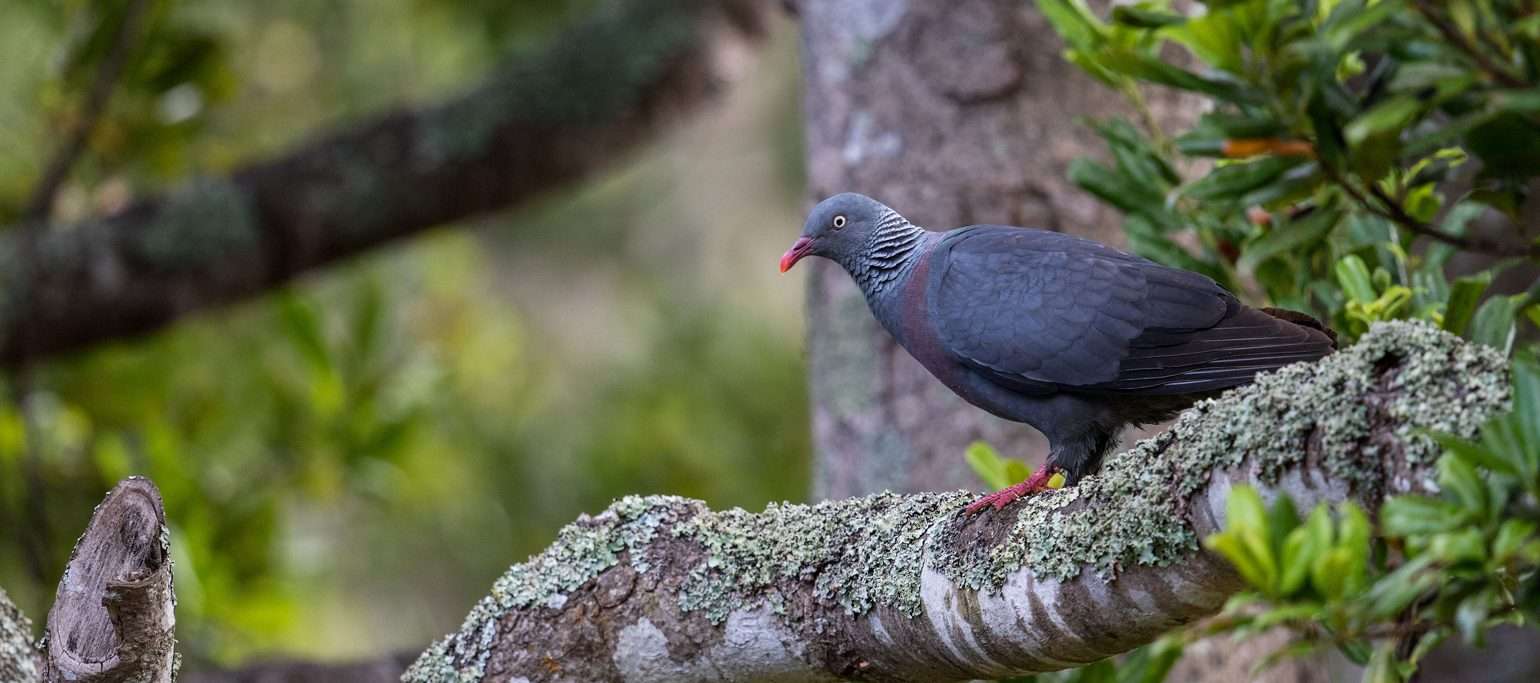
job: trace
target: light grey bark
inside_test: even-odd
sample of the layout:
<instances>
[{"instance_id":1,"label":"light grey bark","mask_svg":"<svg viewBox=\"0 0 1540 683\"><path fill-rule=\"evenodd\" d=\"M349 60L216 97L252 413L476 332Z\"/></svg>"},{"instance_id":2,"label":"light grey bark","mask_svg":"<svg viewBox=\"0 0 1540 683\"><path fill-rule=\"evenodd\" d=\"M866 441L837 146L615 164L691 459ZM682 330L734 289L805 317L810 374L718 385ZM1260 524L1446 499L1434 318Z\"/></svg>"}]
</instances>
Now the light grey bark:
<instances>
[{"instance_id":1,"label":"light grey bark","mask_svg":"<svg viewBox=\"0 0 1540 683\"><path fill-rule=\"evenodd\" d=\"M1426 428L1470 434L1508 399L1507 370L1502 355L1420 324L1380 324L1358 344L1314 364L1291 366L1185 413L1169 431L1109 460L1104 470L1074 488L1035 496L999 512L961 515L968 493L884 494L809 505L773 505L760 513L707 511L700 502L670 497L628 498L563 530L554 546L502 577L456 633L437 643L410 669L405 680L647 681L818 680L951 681L1012 676L1082 665L1132 648L1214 611L1242 584L1224 562L1199 549L1199 540L1223 526L1227 493L1238 484L1257 486L1268 497L1287 491L1304 511L1319 503L1352 498L1373 508L1388 494L1431 490L1437 448L1416 430Z\"/></svg>"}]
</instances>

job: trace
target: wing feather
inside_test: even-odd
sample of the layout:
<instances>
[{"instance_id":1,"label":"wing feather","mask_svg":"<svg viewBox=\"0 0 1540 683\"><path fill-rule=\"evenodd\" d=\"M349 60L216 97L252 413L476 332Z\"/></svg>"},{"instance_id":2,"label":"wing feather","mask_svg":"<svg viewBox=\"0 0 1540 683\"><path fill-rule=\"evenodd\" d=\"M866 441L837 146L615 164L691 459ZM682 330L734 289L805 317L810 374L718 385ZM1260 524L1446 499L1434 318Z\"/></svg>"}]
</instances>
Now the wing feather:
<instances>
[{"instance_id":1,"label":"wing feather","mask_svg":"<svg viewBox=\"0 0 1540 683\"><path fill-rule=\"evenodd\" d=\"M975 226L950 233L934 251L927 300L944 351L1003 386L1036 392L1059 390L1161 394L1208 392L1247 382L1258 372L1324 356L1335 346L1325 333L1243 305L1208 277L1158 264L1090 241L1058 233L997 226Z\"/></svg>"}]
</instances>

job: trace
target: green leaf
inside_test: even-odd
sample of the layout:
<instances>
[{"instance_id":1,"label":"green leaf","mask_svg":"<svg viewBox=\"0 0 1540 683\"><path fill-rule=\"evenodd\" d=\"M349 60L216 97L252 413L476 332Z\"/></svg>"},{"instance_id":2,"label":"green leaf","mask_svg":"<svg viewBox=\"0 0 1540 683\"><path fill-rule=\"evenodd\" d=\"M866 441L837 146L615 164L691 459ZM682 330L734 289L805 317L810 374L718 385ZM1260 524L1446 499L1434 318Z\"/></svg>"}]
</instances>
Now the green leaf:
<instances>
[{"instance_id":1,"label":"green leaf","mask_svg":"<svg viewBox=\"0 0 1540 683\"><path fill-rule=\"evenodd\" d=\"M1290 532L1283 545L1279 594L1285 596L1293 595L1304 585L1317 558L1332 545L1332 525L1329 513L1325 505L1318 505L1311 513L1304 524Z\"/></svg>"},{"instance_id":2,"label":"green leaf","mask_svg":"<svg viewBox=\"0 0 1540 683\"><path fill-rule=\"evenodd\" d=\"M1530 456L1529 460L1540 462L1540 364L1536 363L1535 358L1527 353L1521 353L1513 364L1512 377L1513 403L1513 416L1517 421L1522 435L1520 441ZM1534 470L1526 470L1526 474L1532 474Z\"/></svg>"},{"instance_id":3,"label":"green leaf","mask_svg":"<svg viewBox=\"0 0 1540 683\"><path fill-rule=\"evenodd\" d=\"M1455 612L1455 626L1467 643L1480 646L1487 619L1494 607L1499 603L1499 598L1494 594L1494 589L1489 587L1468 597L1461 601Z\"/></svg>"},{"instance_id":4,"label":"green leaf","mask_svg":"<svg viewBox=\"0 0 1540 683\"><path fill-rule=\"evenodd\" d=\"M1166 34L1189 50L1203 62L1217 68L1237 73L1244 68L1244 58L1242 51L1241 27L1234 11L1221 11L1217 7L1220 3L1210 2L1209 11L1178 26L1173 26L1165 30Z\"/></svg>"},{"instance_id":5,"label":"green leaf","mask_svg":"<svg viewBox=\"0 0 1540 683\"><path fill-rule=\"evenodd\" d=\"M1090 51L1104 43L1107 35L1107 27L1079 0L1037 0L1038 9L1067 44L1082 51Z\"/></svg>"},{"instance_id":6,"label":"green leaf","mask_svg":"<svg viewBox=\"0 0 1540 683\"><path fill-rule=\"evenodd\" d=\"M1483 271L1476 274L1459 278L1452 284L1442 323L1442 328L1455 334L1464 335L1466 329L1469 325L1480 299L1492 281L1492 271Z\"/></svg>"},{"instance_id":7,"label":"green leaf","mask_svg":"<svg viewBox=\"0 0 1540 683\"><path fill-rule=\"evenodd\" d=\"M1472 322L1469 338L1473 341L1491 346L1506 354L1511 350L1516 330L1515 322L1517 314L1527 300L1524 294L1512 296L1496 296L1489 299L1478 309Z\"/></svg>"},{"instance_id":8,"label":"green leaf","mask_svg":"<svg viewBox=\"0 0 1540 683\"><path fill-rule=\"evenodd\" d=\"M1355 594L1363 590L1366 580L1372 530L1371 525L1364 511L1355 503L1347 501L1340 508L1341 518L1339 522L1338 537L1334 550L1340 549L1346 552L1346 570L1342 578L1344 594Z\"/></svg>"},{"instance_id":9,"label":"green leaf","mask_svg":"<svg viewBox=\"0 0 1540 683\"><path fill-rule=\"evenodd\" d=\"M1014 458L1003 458L1004 465L1003 469L1004 477L1007 486L1022 482L1030 477L1032 470L1025 462Z\"/></svg>"},{"instance_id":10,"label":"green leaf","mask_svg":"<svg viewBox=\"0 0 1540 683\"><path fill-rule=\"evenodd\" d=\"M1311 569L1311 580L1316 592L1328 599L1337 599L1343 597L1346 591L1346 582L1354 564L1351 552L1341 547L1334 547L1318 555Z\"/></svg>"},{"instance_id":11,"label":"green leaf","mask_svg":"<svg viewBox=\"0 0 1540 683\"><path fill-rule=\"evenodd\" d=\"M1167 12L1147 9L1131 6L1120 5L1113 8L1111 19L1115 23L1131 27L1153 29L1180 24L1187 20L1184 16Z\"/></svg>"},{"instance_id":12,"label":"green leaf","mask_svg":"<svg viewBox=\"0 0 1540 683\"><path fill-rule=\"evenodd\" d=\"M1414 495L1395 496L1387 501L1381 509L1381 524L1385 535L1396 537L1433 534L1457 528L1467 522L1457 507L1445 501Z\"/></svg>"},{"instance_id":13,"label":"green leaf","mask_svg":"<svg viewBox=\"0 0 1540 683\"><path fill-rule=\"evenodd\" d=\"M1105 50L1098 55L1098 61L1113 70L1146 81L1179 89L1203 93L1212 97L1234 103L1249 103L1256 99L1256 95L1231 83L1200 76L1144 54L1126 49L1115 48Z\"/></svg>"},{"instance_id":14,"label":"green leaf","mask_svg":"<svg viewBox=\"0 0 1540 683\"><path fill-rule=\"evenodd\" d=\"M1183 195L1199 200L1234 199L1273 180L1290 168L1303 164L1306 160L1296 157L1263 156L1250 161L1226 164L1217 167L1206 176L1190 185L1183 191Z\"/></svg>"},{"instance_id":15,"label":"green leaf","mask_svg":"<svg viewBox=\"0 0 1540 683\"><path fill-rule=\"evenodd\" d=\"M965 451L965 459L982 482L993 489L1003 489L1013 484L1008 479L1002 459L994 448L984 441L973 441Z\"/></svg>"},{"instance_id":16,"label":"green leaf","mask_svg":"<svg viewBox=\"0 0 1540 683\"><path fill-rule=\"evenodd\" d=\"M1414 558L1378 580L1370 589L1365 597L1369 606L1370 615L1379 619L1393 618L1400 614L1414 601L1436 588L1442 582L1438 572L1428 570L1432 563L1432 557L1423 556Z\"/></svg>"},{"instance_id":17,"label":"green leaf","mask_svg":"<svg viewBox=\"0 0 1540 683\"><path fill-rule=\"evenodd\" d=\"M1464 508L1479 518L1484 518L1488 512L1487 488L1472 465L1464 459L1456 457L1443 457L1438 462L1440 487L1453 495Z\"/></svg>"},{"instance_id":18,"label":"green leaf","mask_svg":"<svg viewBox=\"0 0 1540 683\"><path fill-rule=\"evenodd\" d=\"M1467 562L1479 563L1485 560L1487 548L1484 535L1480 529L1467 527L1457 531L1434 534L1428 545L1428 554L1445 564L1455 564Z\"/></svg>"},{"instance_id":19,"label":"green leaf","mask_svg":"<svg viewBox=\"0 0 1540 683\"><path fill-rule=\"evenodd\" d=\"M1279 573L1277 564L1269 541L1267 512L1257 491L1249 486L1239 486L1232 490L1226 503L1226 520L1224 530L1205 539L1205 544L1231 561L1243 578L1257 588L1270 593L1274 591Z\"/></svg>"},{"instance_id":20,"label":"green leaf","mask_svg":"<svg viewBox=\"0 0 1540 683\"><path fill-rule=\"evenodd\" d=\"M1362 676L1363 683L1400 683L1404 680L1397 665L1395 654L1396 641L1392 640L1387 640L1376 645L1367 667Z\"/></svg>"},{"instance_id":21,"label":"green leaf","mask_svg":"<svg viewBox=\"0 0 1540 683\"><path fill-rule=\"evenodd\" d=\"M1323 178L1319 164L1314 161L1307 161L1284 172L1271 182L1249 192L1240 198L1238 203L1245 206L1255 206L1270 207L1282 204L1292 204L1308 198L1322 185Z\"/></svg>"},{"instance_id":22,"label":"green leaf","mask_svg":"<svg viewBox=\"0 0 1540 683\"><path fill-rule=\"evenodd\" d=\"M1536 538L1537 526L1533 521L1517 519L1508 519L1503 522L1493 540L1492 545L1492 557L1499 562L1505 562L1516 556L1525 545Z\"/></svg>"},{"instance_id":23,"label":"green leaf","mask_svg":"<svg viewBox=\"0 0 1540 683\"><path fill-rule=\"evenodd\" d=\"M1108 203L1128 213L1138 213L1162 210L1164 199L1149 188L1133 182L1112 169L1083 158L1077 158L1070 163L1067 174L1071 182Z\"/></svg>"},{"instance_id":24,"label":"green leaf","mask_svg":"<svg viewBox=\"0 0 1540 683\"><path fill-rule=\"evenodd\" d=\"M1356 146L1375 136L1390 134L1398 134L1417 114L1423 105L1417 98L1407 96L1393 98L1379 104L1357 117L1344 128L1344 135L1350 145Z\"/></svg>"},{"instance_id":25,"label":"green leaf","mask_svg":"<svg viewBox=\"0 0 1540 683\"><path fill-rule=\"evenodd\" d=\"M307 301L289 291L285 291L278 298L280 314L290 341L315 372L330 372L333 366L329 350L325 340L319 315L313 306Z\"/></svg>"},{"instance_id":26,"label":"green leaf","mask_svg":"<svg viewBox=\"0 0 1540 683\"><path fill-rule=\"evenodd\" d=\"M1342 288L1350 299L1361 302L1370 302L1377 298L1367 266L1357 255L1349 255L1338 261L1335 270L1336 276Z\"/></svg>"},{"instance_id":27,"label":"green leaf","mask_svg":"<svg viewBox=\"0 0 1540 683\"><path fill-rule=\"evenodd\" d=\"M1318 208L1299 220L1292 220L1275 226L1245 245L1241 256L1237 262L1237 268L1243 271L1255 271L1259 264L1272 258L1297 253L1301 256L1323 240L1335 228L1342 214L1337 208Z\"/></svg>"},{"instance_id":28,"label":"green leaf","mask_svg":"<svg viewBox=\"0 0 1540 683\"><path fill-rule=\"evenodd\" d=\"M1457 436L1443 433L1430 434L1448 454L1472 465L1486 468L1492 471L1516 477L1520 473L1518 464L1502 454L1496 453L1482 444L1472 442Z\"/></svg>"}]
</instances>

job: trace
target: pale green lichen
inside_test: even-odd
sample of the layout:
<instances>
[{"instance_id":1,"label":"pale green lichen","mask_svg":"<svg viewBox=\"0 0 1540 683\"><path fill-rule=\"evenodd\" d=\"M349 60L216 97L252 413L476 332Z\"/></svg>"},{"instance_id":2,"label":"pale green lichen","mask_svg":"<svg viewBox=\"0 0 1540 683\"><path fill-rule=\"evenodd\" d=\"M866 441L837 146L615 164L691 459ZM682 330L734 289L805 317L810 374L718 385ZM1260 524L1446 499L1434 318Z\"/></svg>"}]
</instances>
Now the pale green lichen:
<instances>
[{"instance_id":1,"label":"pale green lichen","mask_svg":"<svg viewBox=\"0 0 1540 683\"><path fill-rule=\"evenodd\" d=\"M0 681L35 681L42 680L37 649L31 643L31 623L10 600L4 589L0 587Z\"/></svg>"},{"instance_id":2,"label":"pale green lichen","mask_svg":"<svg viewBox=\"0 0 1540 683\"><path fill-rule=\"evenodd\" d=\"M706 550L706 561L692 569L681 591L679 604L685 612L703 611L712 623L722 623L732 611L764 600L779 612L785 605L776 585L785 581L813 580L813 596L821 603L839 605L847 614L859 615L880 604L914 615L920 610L919 588L924 538L930 523L956 510L970 498L965 492L906 495L888 493L812 505L772 504L759 514L737 509L699 515L675 527L673 535L698 541Z\"/></svg>"},{"instance_id":3,"label":"pale green lichen","mask_svg":"<svg viewBox=\"0 0 1540 683\"><path fill-rule=\"evenodd\" d=\"M1366 396L1379 390L1377 366L1392 359L1397 370L1383 390L1382 419L1390 420L1405 461L1415 468L1431 464L1438 452L1420 428L1471 434L1507 400L1507 365L1502 355L1489 347L1466 343L1427 324L1398 322L1377 325L1355 345L1312 364L1297 364L1260 377L1255 383L1201 403L1182 415L1171 429L1107 460L1102 473L1084 479L1074 490L1036 496L1020 504L1017 524L1005 539L988 547L962 547L936 539L936 565L947 575L974 589L998 588L1012 572L1027 566L1039 577L1070 579L1088 565L1105 577L1131 565L1168 565L1197 550L1198 540L1180 512L1184 503L1208 483L1211 472L1253 463L1264 481L1273 482L1305 457L1307 440L1314 434L1327 475L1363 491L1379 488L1384 456L1370 439L1371 415Z\"/></svg>"},{"instance_id":4,"label":"pale green lichen","mask_svg":"<svg viewBox=\"0 0 1540 683\"><path fill-rule=\"evenodd\" d=\"M634 570L645 573L652 564L645 549L661 530L670 528L687 518L704 512L703 503L672 496L639 497L627 496L596 517L582 519L561 529L552 545L523 564L516 565L495 582L491 592L471 610L458 632L433 644L404 675L403 681L475 681L483 679L485 662L495 643L498 621L511 610L543 606L559 607L566 600L566 595L618 563L623 553Z\"/></svg>"},{"instance_id":5,"label":"pale green lichen","mask_svg":"<svg viewBox=\"0 0 1540 683\"><path fill-rule=\"evenodd\" d=\"M174 190L166 197L156 213L133 238L133 251L139 258L152 265L170 270L207 266L233 254L248 253L259 240L258 222L250 198L230 180L221 178L205 178L192 181Z\"/></svg>"}]
</instances>

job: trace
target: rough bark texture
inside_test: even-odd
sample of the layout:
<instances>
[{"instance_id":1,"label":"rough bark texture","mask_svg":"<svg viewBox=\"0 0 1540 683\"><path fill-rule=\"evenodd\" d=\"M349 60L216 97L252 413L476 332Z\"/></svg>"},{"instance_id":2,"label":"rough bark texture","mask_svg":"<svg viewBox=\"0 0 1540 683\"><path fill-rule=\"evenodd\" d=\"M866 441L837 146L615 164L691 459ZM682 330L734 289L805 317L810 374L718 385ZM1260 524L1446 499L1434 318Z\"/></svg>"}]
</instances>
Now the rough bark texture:
<instances>
[{"instance_id":1,"label":"rough bark texture","mask_svg":"<svg viewBox=\"0 0 1540 683\"><path fill-rule=\"evenodd\" d=\"M769 0L625 0L605 3L542 52L516 56L464 96L433 106L396 111L322 137L282 157L240 168L229 176L191 181L165 194L145 199L116 215L71 226L30 225L0 232L0 367L70 351L95 343L152 331L192 311L256 295L307 271L400 237L539 197L608 165L720 91L740 37L759 33Z\"/></svg>"},{"instance_id":2,"label":"rough bark texture","mask_svg":"<svg viewBox=\"0 0 1540 683\"><path fill-rule=\"evenodd\" d=\"M32 643L32 623L11 601L4 589L0 587L0 681L32 682L41 680L43 665L41 654Z\"/></svg>"},{"instance_id":3,"label":"rough bark texture","mask_svg":"<svg viewBox=\"0 0 1540 683\"><path fill-rule=\"evenodd\" d=\"M171 683L176 673L174 595L168 530L159 492L147 479L132 477L117 485L97 508L68 562L45 628L45 681Z\"/></svg>"},{"instance_id":4,"label":"rough bark texture","mask_svg":"<svg viewBox=\"0 0 1540 683\"><path fill-rule=\"evenodd\" d=\"M1199 539L1221 528L1228 491L1241 483L1292 495L1303 511L1320 502L1353 498L1372 508L1388 494L1431 490L1437 448L1419 428L1470 434L1508 400L1507 369L1502 355L1420 324L1380 324L1356 345L1314 364L1291 366L1186 412L1170 430L1110 459L1102 472L1069 489L1034 496L1000 512L960 515L968 493L884 494L809 505L773 505L760 513L707 511L700 502L671 497L627 498L566 528L547 551L510 570L468 617L461 630L431 647L406 675L406 680L644 681L813 680L948 681L997 678L1076 666L1116 654L1215 611L1241 583L1225 563L1199 549Z\"/></svg>"},{"instance_id":5,"label":"rough bark texture","mask_svg":"<svg viewBox=\"0 0 1540 683\"><path fill-rule=\"evenodd\" d=\"M1114 244L1121 241L1116 215L1065 181L1065 168L1074 157L1101 155L1102 144L1074 119L1127 110L1119 95L1093 82L1061 57L1062 43L1031 3L1014 0L802 0L797 3L804 39L804 91L811 194L817 199L845 190L876 196L918 223L938 230L980 222L1042 227L1076 233ZM837 267L817 258L810 264L809 333L818 498L838 498L884 490L919 491L978 486L960 457L967 444L983 437L1013 456L1043 457L1044 441L1029 428L999 420L964 404L906 355L872 319L857 289ZM1157 100L1157 113L1168 119L1180 113L1175 98Z\"/></svg>"}]
</instances>

